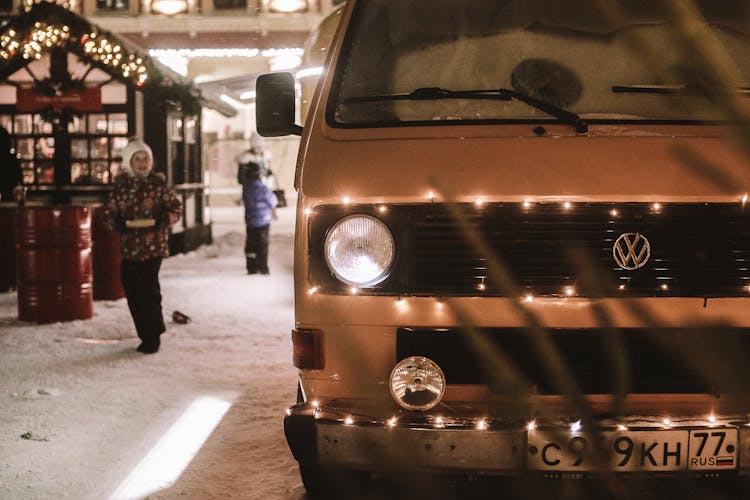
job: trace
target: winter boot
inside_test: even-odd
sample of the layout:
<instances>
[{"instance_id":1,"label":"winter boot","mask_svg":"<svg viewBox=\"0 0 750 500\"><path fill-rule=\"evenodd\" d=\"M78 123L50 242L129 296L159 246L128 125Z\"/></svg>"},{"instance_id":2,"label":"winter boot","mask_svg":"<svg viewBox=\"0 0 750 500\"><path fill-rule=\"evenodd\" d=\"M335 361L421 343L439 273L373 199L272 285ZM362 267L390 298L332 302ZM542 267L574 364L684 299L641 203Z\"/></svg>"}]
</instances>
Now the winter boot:
<instances>
[{"instance_id":1,"label":"winter boot","mask_svg":"<svg viewBox=\"0 0 750 500\"><path fill-rule=\"evenodd\" d=\"M258 273L258 269L255 256L248 256L246 259L246 266L247 274L256 274Z\"/></svg>"}]
</instances>

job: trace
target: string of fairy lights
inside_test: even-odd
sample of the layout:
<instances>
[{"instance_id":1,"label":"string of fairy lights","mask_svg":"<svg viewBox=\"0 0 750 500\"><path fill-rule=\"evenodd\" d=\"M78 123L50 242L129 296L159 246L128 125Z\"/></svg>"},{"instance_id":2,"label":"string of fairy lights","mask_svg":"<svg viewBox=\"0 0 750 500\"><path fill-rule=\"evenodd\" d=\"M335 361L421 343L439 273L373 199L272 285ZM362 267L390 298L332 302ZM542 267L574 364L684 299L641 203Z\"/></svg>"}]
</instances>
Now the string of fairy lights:
<instances>
[{"instance_id":1,"label":"string of fairy lights","mask_svg":"<svg viewBox=\"0 0 750 500\"><path fill-rule=\"evenodd\" d=\"M75 0L68 1L64 0L56 0L53 2L50 0L51 2L56 4L68 10L76 9L79 3ZM33 6L39 2L39 0L24 0L22 4L24 11L28 12Z\"/></svg>"},{"instance_id":2,"label":"string of fairy lights","mask_svg":"<svg viewBox=\"0 0 750 500\"><path fill-rule=\"evenodd\" d=\"M493 418L482 416L472 418L467 416L455 417L440 415L426 414L419 416L408 414L401 420L397 414L387 417L377 417L355 413L323 403L317 400L313 400L306 403L299 403L287 408L285 412L287 416L294 414L311 414L317 420L327 420L348 426L359 425L373 425L391 428L403 426L410 427L417 421L426 427L436 428L471 429L482 431L508 428L509 422L503 419L496 422ZM675 419L668 416L651 417L641 416L624 417L617 422L612 423L613 429L623 432L636 428L650 428L673 429L683 426L699 425L707 427L728 426L741 426L750 427L750 414L745 417L736 415L719 418L714 411L708 411L705 415ZM527 421L521 426L529 433L545 428L555 428L564 423L552 419L548 422L543 419L534 418ZM571 435L583 432L583 424L581 419L574 419L566 422Z\"/></svg>"},{"instance_id":3,"label":"string of fairy lights","mask_svg":"<svg viewBox=\"0 0 750 500\"><path fill-rule=\"evenodd\" d=\"M137 54L130 52L121 45L109 39L95 30L78 34L73 33L68 25L49 24L41 21L34 23L33 28L26 32L20 32L14 28L10 28L0 36L0 59L9 60L20 55L25 60L39 60L49 51L54 48L79 49L83 56L118 71L124 78L134 80L136 85L141 86L148 80L148 72L143 59Z\"/></svg>"}]
</instances>

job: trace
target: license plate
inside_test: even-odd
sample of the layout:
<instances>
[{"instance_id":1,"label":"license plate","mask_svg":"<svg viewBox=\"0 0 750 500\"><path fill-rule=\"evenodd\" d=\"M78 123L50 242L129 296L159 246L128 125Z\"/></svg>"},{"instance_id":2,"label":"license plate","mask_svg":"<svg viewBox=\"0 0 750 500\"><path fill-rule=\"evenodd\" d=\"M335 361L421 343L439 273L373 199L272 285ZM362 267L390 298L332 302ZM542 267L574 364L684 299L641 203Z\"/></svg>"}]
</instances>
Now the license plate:
<instances>
[{"instance_id":1,"label":"license plate","mask_svg":"<svg viewBox=\"0 0 750 500\"><path fill-rule=\"evenodd\" d=\"M687 470L701 471L732 470L737 469L738 430L730 428L711 428L687 430L637 430L599 432L596 438L600 440L598 450L584 433L550 432L542 430L528 431L527 468L533 470L571 472L606 470L624 472L663 472Z\"/></svg>"}]
</instances>

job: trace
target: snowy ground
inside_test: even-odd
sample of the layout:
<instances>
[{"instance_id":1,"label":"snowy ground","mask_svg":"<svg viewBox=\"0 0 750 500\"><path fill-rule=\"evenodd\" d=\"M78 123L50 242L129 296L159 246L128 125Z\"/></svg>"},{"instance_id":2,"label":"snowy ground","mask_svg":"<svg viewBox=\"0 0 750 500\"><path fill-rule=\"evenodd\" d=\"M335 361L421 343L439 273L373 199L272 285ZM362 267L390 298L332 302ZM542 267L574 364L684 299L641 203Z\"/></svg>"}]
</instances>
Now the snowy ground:
<instances>
[{"instance_id":1,"label":"snowy ground","mask_svg":"<svg viewBox=\"0 0 750 500\"><path fill-rule=\"evenodd\" d=\"M0 499L108 499L189 407L207 396L232 403L229 409L176 482L148 497L156 499L187 498L306 499L296 466L283 437L283 417L286 406L296 398L296 374L291 362L290 331L293 325L292 258L294 208L279 209L279 218L271 227L270 276L244 275L244 231L241 208L215 212L215 244L165 260L160 276L168 331L162 338L162 349L156 355L143 355L134 351L138 342L124 300L95 302L93 319L47 325L18 322L16 293L0 294ZM175 309L193 318L189 324L175 324L170 319Z\"/></svg>"}]
</instances>

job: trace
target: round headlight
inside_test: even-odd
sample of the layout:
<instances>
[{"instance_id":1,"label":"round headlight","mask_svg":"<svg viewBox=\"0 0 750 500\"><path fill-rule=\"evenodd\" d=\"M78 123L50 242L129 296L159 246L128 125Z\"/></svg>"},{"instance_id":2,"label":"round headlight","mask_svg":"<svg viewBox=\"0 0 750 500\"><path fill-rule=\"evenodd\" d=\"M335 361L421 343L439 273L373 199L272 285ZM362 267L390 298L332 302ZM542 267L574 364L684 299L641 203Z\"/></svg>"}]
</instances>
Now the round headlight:
<instances>
[{"instance_id":1,"label":"round headlight","mask_svg":"<svg viewBox=\"0 0 750 500\"><path fill-rule=\"evenodd\" d=\"M382 281L387 277L395 255L395 245L393 236L384 223L373 217L365 215L353 215L338 221L327 233L324 245L325 258L331 272L341 281L347 284L357 286L367 286L376 284Z\"/></svg>"},{"instance_id":2,"label":"round headlight","mask_svg":"<svg viewBox=\"0 0 750 500\"><path fill-rule=\"evenodd\" d=\"M445 377L441 369L435 362L428 358L419 356L413 356L400 361L393 369L390 376L390 391L395 401L402 407L408 410L418 410L425 411L431 409L440 402L444 394L446 385Z\"/></svg>"}]
</instances>

